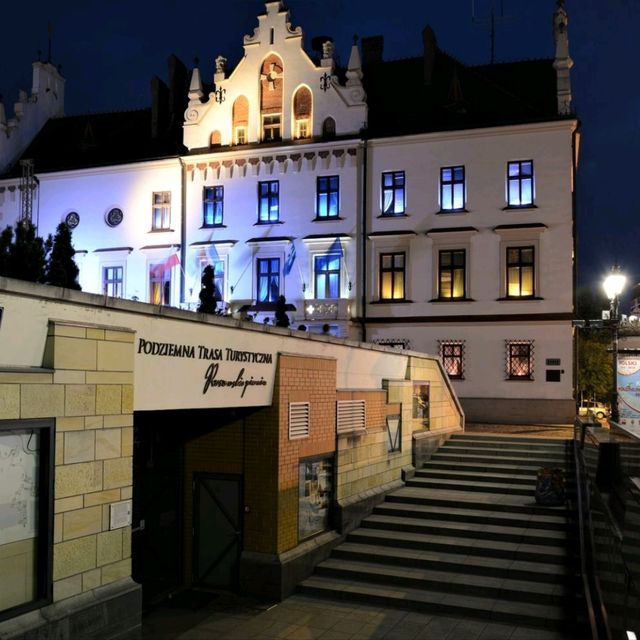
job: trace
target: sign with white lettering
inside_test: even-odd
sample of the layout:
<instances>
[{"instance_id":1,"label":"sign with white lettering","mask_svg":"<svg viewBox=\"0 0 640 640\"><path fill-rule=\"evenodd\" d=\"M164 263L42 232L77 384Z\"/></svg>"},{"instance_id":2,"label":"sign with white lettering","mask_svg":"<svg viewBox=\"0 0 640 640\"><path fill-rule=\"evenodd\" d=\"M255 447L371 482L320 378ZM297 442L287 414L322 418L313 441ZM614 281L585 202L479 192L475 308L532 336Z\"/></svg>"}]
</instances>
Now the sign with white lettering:
<instances>
[{"instance_id":1,"label":"sign with white lettering","mask_svg":"<svg viewBox=\"0 0 640 640\"><path fill-rule=\"evenodd\" d=\"M620 424L630 427L640 427L640 356L635 356L620 354L618 356L618 403L620 419Z\"/></svg>"},{"instance_id":2,"label":"sign with white lettering","mask_svg":"<svg viewBox=\"0 0 640 640\"><path fill-rule=\"evenodd\" d=\"M201 340L183 340L183 335L171 337L165 334L162 338L141 332L136 336L135 351L135 410L146 410L197 408L265 406L271 405L277 355L260 347L260 334L253 335L247 332L235 331L224 328L203 325L195 330L193 338L200 334Z\"/></svg>"}]
</instances>

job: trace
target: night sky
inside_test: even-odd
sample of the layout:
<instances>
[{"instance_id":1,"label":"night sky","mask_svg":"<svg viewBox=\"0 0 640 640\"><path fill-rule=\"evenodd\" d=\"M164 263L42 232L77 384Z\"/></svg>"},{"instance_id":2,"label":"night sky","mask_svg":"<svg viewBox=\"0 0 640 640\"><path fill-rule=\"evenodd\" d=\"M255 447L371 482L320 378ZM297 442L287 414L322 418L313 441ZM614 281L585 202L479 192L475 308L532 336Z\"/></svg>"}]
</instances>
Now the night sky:
<instances>
[{"instance_id":1,"label":"night sky","mask_svg":"<svg viewBox=\"0 0 640 640\"><path fill-rule=\"evenodd\" d=\"M66 82L66 114L142 108L150 105L150 80L155 74L166 80L166 58L173 52L190 68L197 55L204 80L212 79L214 57L223 53L231 69L242 55L242 37L257 25L256 14L264 12L264 3L256 0L210 0L202 4L174 0L58 0L5 3L1 12L3 31L0 41L0 89L9 115L20 88L31 88L31 64L40 48L44 60L48 54L48 23L53 24L52 61L61 65ZM616 260L634 283L640 281L640 225L635 193L636 150L640 147L640 84L637 80L637 65L640 58L640 0L568 0L570 50L574 63L572 78L574 107L583 128L578 180L578 250L579 284L596 285ZM384 59L422 55L421 30L427 23L433 27L440 47L467 64L488 63L490 56L488 17L492 1L499 15L501 3L505 17L496 21L496 62L553 56L552 17L556 0L288 0L293 26L302 26L308 52L314 35L333 36L339 60L346 65L353 36L385 35ZM480 21L472 22L472 4Z\"/></svg>"}]
</instances>

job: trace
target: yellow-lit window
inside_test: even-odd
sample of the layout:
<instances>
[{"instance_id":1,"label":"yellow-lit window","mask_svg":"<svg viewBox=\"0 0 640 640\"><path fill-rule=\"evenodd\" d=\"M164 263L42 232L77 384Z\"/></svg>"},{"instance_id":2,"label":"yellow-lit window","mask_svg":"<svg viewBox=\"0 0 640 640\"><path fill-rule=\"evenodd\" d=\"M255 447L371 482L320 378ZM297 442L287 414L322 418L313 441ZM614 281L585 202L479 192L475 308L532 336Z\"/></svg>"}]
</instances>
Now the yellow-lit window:
<instances>
[{"instance_id":1,"label":"yellow-lit window","mask_svg":"<svg viewBox=\"0 0 640 640\"><path fill-rule=\"evenodd\" d=\"M535 293L535 255L533 246L527 246L523 247L511 247L507 248L507 297L533 297Z\"/></svg>"},{"instance_id":2,"label":"yellow-lit window","mask_svg":"<svg viewBox=\"0 0 640 640\"><path fill-rule=\"evenodd\" d=\"M404 252L386 253L380 254L380 299L384 300L405 299L405 269L406 257Z\"/></svg>"},{"instance_id":3,"label":"yellow-lit window","mask_svg":"<svg viewBox=\"0 0 640 640\"><path fill-rule=\"evenodd\" d=\"M235 143L238 145L246 144L247 141L246 136L246 127L242 126L238 126L235 130Z\"/></svg>"},{"instance_id":4,"label":"yellow-lit window","mask_svg":"<svg viewBox=\"0 0 640 640\"><path fill-rule=\"evenodd\" d=\"M465 287L466 277L466 252L463 248L459 250L443 250L439 252L438 289L438 295L439 299L462 299L466 297L466 291Z\"/></svg>"}]
</instances>

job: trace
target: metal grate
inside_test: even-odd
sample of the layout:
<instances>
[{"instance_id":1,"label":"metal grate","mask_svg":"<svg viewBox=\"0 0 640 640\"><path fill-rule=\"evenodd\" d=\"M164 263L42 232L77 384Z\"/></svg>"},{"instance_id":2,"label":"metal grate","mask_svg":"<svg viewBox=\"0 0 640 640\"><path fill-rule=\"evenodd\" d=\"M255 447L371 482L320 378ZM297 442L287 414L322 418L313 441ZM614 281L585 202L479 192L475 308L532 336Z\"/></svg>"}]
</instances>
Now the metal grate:
<instances>
[{"instance_id":1,"label":"metal grate","mask_svg":"<svg viewBox=\"0 0 640 640\"><path fill-rule=\"evenodd\" d=\"M506 350L506 371L508 379L519 379L532 380L534 368L534 340L505 340Z\"/></svg>"},{"instance_id":2,"label":"metal grate","mask_svg":"<svg viewBox=\"0 0 640 640\"><path fill-rule=\"evenodd\" d=\"M289 404L289 440L306 438L309 436L310 426L310 402L294 402Z\"/></svg>"},{"instance_id":3,"label":"metal grate","mask_svg":"<svg viewBox=\"0 0 640 640\"><path fill-rule=\"evenodd\" d=\"M439 353L441 361L446 372L450 378L462 379L464 376L465 354L465 340L438 340L439 348Z\"/></svg>"},{"instance_id":4,"label":"metal grate","mask_svg":"<svg viewBox=\"0 0 640 640\"><path fill-rule=\"evenodd\" d=\"M346 400L337 402L337 434L366 430L366 405L365 400Z\"/></svg>"}]
</instances>

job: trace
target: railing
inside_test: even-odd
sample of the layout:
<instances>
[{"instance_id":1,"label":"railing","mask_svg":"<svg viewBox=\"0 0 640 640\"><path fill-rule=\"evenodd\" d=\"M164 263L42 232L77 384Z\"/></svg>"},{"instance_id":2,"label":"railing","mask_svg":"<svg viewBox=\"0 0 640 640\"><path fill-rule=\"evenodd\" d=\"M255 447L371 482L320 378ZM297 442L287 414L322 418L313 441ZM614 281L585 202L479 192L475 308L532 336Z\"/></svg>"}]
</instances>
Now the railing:
<instances>
[{"instance_id":1,"label":"railing","mask_svg":"<svg viewBox=\"0 0 640 640\"><path fill-rule=\"evenodd\" d=\"M626 632L631 631L640 636L640 508L640 482L637 478L640 460L640 440L621 432L614 422L609 430L581 419L576 419L574 445L576 469L576 490L579 516L582 575L592 637L617 640L631 638Z\"/></svg>"}]
</instances>

